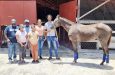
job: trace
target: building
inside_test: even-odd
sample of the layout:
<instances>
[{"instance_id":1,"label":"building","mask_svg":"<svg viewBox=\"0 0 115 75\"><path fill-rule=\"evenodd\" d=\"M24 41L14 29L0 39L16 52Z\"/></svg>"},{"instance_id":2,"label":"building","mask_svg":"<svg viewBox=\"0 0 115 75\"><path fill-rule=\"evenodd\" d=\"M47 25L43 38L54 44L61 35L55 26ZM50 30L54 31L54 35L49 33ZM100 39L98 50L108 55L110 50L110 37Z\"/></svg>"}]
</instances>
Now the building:
<instances>
[{"instance_id":1,"label":"building","mask_svg":"<svg viewBox=\"0 0 115 75\"><path fill-rule=\"evenodd\" d=\"M13 18L17 19L17 22L18 24L23 23L24 19L28 18L29 19L31 23L36 23L36 20L39 18L41 18L45 23L46 19L46 15L48 14L52 14L54 19L58 13L61 16L71 20L72 21L76 22L76 17L80 17L81 16L87 12L91 10L105 1L109 1L107 0L0 0L0 25L9 25L11 19ZM93 23L98 21L99 20L103 20L108 22L106 23L110 23L109 25L111 26L113 30L115 30L115 26L114 24L115 22L113 23L112 24L110 22L114 20L115 18L115 16L113 16L115 13L115 1L113 0L112 0L108 2L101 7L84 17L79 21L82 23L87 24L88 21L88 24L90 19L91 21L89 22ZM66 39L63 37L68 35L67 34L66 31L61 28L60 28L58 29L57 29L59 33L60 41L61 39L62 44L66 42L64 41L69 41L68 38ZM3 33L1 30L1 34L3 35ZM3 38L2 36L1 39ZM68 46L67 44L66 46ZM114 36L114 33L113 34Z\"/></svg>"},{"instance_id":2,"label":"building","mask_svg":"<svg viewBox=\"0 0 115 75\"><path fill-rule=\"evenodd\" d=\"M35 23L37 19L37 18L41 18L43 19L47 18L45 16L50 13L51 14L53 14L53 16L57 15L59 12L59 14L68 18L70 18L70 19L75 21L76 15L76 11L73 9L76 9L77 4L76 0L1 0L0 3L0 25L9 24L11 19L14 18L16 18L18 23L19 25L19 23L23 23L23 20L27 18L30 19L31 23ZM75 11L70 13L72 14L71 17L69 12L71 11L68 11L66 8L71 8L68 10ZM67 3L65 5L65 2L69 2ZM69 13L66 13L64 12L68 12Z\"/></svg>"}]
</instances>

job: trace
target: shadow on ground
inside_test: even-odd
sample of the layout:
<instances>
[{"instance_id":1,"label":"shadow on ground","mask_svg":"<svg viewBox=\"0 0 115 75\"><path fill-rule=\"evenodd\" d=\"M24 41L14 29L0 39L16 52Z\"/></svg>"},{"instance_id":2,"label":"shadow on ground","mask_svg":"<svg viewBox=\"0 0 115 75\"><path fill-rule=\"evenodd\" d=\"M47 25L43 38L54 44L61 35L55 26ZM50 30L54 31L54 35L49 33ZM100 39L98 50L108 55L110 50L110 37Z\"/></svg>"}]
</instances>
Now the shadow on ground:
<instances>
[{"instance_id":1,"label":"shadow on ground","mask_svg":"<svg viewBox=\"0 0 115 75\"><path fill-rule=\"evenodd\" d=\"M87 63L83 62L85 63L80 62L76 63L68 62L55 62L52 64L61 64L59 65L69 64L73 66L77 66L76 67L78 66L88 68L96 69L109 70L113 70L114 68L113 67L106 64L105 65L101 65L93 63Z\"/></svg>"}]
</instances>

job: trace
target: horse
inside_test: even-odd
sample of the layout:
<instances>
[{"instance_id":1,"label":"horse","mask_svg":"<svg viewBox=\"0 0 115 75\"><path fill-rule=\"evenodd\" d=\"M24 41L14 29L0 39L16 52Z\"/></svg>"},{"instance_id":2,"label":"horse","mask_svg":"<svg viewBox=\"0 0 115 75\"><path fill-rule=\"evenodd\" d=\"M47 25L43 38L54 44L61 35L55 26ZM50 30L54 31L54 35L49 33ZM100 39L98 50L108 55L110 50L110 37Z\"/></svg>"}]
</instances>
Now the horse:
<instances>
[{"instance_id":1,"label":"horse","mask_svg":"<svg viewBox=\"0 0 115 75\"><path fill-rule=\"evenodd\" d=\"M110 43L112 34L112 29L107 25L103 23L99 23L93 24L88 25L78 24L69 20L65 18L61 17L58 15L54 20L54 24L55 28L62 26L67 32L68 34L69 39L71 42L73 47L74 57L74 58L73 62L76 63L77 63L78 55L78 46L80 42L85 42L91 40L98 40L101 44L103 52L103 55L102 62L99 64L102 65L105 63L103 62L109 63L109 49L108 47Z\"/></svg>"}]
</instances>

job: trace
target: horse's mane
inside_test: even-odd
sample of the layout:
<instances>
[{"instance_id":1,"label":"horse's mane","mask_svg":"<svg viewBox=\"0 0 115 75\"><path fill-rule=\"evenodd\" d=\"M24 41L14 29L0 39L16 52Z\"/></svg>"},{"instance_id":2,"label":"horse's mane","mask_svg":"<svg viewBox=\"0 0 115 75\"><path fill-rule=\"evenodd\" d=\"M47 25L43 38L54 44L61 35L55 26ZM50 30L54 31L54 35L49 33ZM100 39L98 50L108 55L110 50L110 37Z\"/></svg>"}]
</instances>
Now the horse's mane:
<instances>
[{"instance_id":1,"label":"horse's mane","mask_svg":"<svg viewBox=\"0 0 115 75\"><path fill-rule=\"evenodd\" d=\"M73 22L63 17L60 17L61 20L69 25L72 25L76 23L74 22Z\"/></svg>"}]
</instances>

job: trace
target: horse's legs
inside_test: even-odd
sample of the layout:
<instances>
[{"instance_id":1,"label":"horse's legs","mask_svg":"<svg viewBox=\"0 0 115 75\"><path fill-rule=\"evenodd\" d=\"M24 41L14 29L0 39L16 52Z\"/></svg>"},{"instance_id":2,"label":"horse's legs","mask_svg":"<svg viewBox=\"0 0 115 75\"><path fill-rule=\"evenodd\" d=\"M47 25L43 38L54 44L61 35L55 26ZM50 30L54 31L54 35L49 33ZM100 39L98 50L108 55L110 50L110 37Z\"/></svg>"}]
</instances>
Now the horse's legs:
<instances>
[{"instance_id":1,"label":"horse's legs","mask_svg":"<svg viewBox=\"0 0 115 75\"><path fill-rule=\"evenodd\" d=\"M72 61L76 63L78 58L78 53L77 42L72 42L73 47L74 51L74 61Z\"/></svg>"},{"instance_id":2,"label":"horse's legs","mask_svg":"<svg viewBox=\"0 0 115 75\"><path fill-rule=\"evenodd\" d=\"M107 45L102 45L103 49L102 47L103 51L103 58L101 63L99 64L102 65L104 64L104 62L109 63L109 50Z\"/></svg>"},{"instance_id":3,"label":"horse's legs","mask_svg":"<svg viewBox=\"0 0 115 75\"><path fill-rule=\"evenodd\" d=\"M106 55L106 53L104 49L105 48L102 48L103 52L103 56L102 61L100 64L101 65L103 65L105 61L106 57L105 59Z\"/></svg>"},{"instance_id":4,"label":"horse's legs","mask_svg":"<svg viewBox=\"0 0 115 75\"><path fill-rule=\"evenodd\" d=\"M76 51L74 51L74 58L73 62L75 62L76 64L78 57L78 52Z\"/></svg>"}]
</instances>

